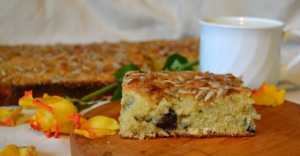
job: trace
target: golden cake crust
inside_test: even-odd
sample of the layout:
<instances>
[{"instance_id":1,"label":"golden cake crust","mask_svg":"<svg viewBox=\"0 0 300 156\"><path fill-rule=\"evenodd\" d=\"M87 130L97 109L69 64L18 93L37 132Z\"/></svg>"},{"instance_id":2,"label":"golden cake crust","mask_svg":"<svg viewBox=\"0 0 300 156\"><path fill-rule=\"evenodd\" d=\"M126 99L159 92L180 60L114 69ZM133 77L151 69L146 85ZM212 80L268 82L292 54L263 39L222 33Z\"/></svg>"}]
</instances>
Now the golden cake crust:
<instances>
[{"instance_id":1,"label":"golden cake crust","mask_svg":"<svg viewBox=\"0 0 300 156\"><path fill-rule=\"evenodd\" d=\"M233 92L239 93L244 92L251 95L251 90L248 88L243 86L243 82L240 77L238 78L230 74L215 74L207 72L206 73L192 72L194 71L172 72L165 71L157 72L152 72L142 73L138 71L129 71L125 76L123 82L123 90L131 90L139 94L146 94L151 95L156 98L152 100L159 100L164 97L168 96L175 97L180 97L191 96L195 97L195 100L200 100L205 102L209 105L209 100L219 97L224 96Z\"/></svg>"}]
</instances>

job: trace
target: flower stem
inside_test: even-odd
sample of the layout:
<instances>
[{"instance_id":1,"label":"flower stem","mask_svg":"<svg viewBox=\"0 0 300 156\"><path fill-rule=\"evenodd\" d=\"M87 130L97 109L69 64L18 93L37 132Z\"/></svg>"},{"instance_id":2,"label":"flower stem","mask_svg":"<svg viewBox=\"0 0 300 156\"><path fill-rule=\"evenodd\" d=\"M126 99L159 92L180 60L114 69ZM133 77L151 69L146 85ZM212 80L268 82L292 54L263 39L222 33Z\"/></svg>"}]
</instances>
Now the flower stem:
<instances>
[{"instance_id":1,"label":"flower stem","mask_svg":"<svg viewBox=\"0 0 300 156\"><path fill-rule=\"evenodd\" d=\"M117 87L119 85L116 83L112 83L114 84L111 84L105 87L98 90L87 95L80 99L83 101L86 101L92 98L107 92L108 91L109 91Z\"/></svg>"}]
</instances>

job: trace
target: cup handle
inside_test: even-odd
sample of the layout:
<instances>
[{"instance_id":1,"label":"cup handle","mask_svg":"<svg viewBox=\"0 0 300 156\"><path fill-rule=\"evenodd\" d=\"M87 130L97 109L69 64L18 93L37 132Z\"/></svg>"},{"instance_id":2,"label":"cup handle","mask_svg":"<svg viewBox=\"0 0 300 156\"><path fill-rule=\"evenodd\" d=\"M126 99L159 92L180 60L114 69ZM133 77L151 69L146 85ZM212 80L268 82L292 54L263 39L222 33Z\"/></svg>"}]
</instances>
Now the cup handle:
<instances>
[{"instance_id":1,"label":"cup handle","mask_svg":"<svg viewBox=\"0 0 300 156\"><path fill-rule=\"evenodd\" d=\"M299 60L300 62L300 55L297 56L297 57L292 60L289 64L284 66L282 64L280 68L281 68L280 73L280 79L284 78L284 77L286 73L286 71L287 71L294 66L294 64L298 62ZM292 36L298 36L300 39L300 30L296 29L290 29L288 30L283 32L282 39L282 44L284 44L287 40L289 38Z\"/></svg>"},{"instance_id":2,"label":"cup handle","mask_svg":"<svg viewBox=\"0 0 300 156\"><path fill-rule=\"evenodd\" d=\"M296 36L300 37L300 30L296 29L290 29L288 30L283 32L282 43L283 45L285 43L287 39L293 35Z\"/></svg>"}]
</instances>

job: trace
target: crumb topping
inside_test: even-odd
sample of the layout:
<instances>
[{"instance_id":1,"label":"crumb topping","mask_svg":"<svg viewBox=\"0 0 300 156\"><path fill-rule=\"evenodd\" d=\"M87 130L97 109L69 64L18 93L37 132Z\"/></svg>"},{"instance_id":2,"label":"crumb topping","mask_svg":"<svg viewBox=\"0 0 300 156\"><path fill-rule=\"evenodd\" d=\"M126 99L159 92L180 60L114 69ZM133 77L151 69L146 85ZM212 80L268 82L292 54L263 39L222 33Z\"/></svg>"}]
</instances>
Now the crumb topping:
<instances>
[{"instance_id":1,"label":"crumb topping","mask_svg":"<svg viewBox=\"0 0 300 156\"><path fill-rule=\"evenodd\" d=\"M139 93L148 94L155 96L158 98L165 96L180 97L193 95L196 100L208 101L213 98L223 97L227 94L234 92L250 91L250 89L243 86L242 77L236 77L231 74L223 74L225 75L218 74L208 73L210 72L203 73L190 71L172 72L165 71L157 72L150 72L129 71L125 76L123 82L123 89L133 89Z\"/></svg>"},{"instance_id":2,"label":"crumb topping","mask_svg":"<svg viewBox=\"0 0 300 156\"><path fill-rule=\"evenodd\" d=\"M0 45L0 84L7 85L13 85L17 86L22 85L43 84L54 83L66 83L73 82L77 83L88 82L112 83L115 82L113 73L122 66L128 64L134 64L144 71L149 70L162 69L159 65L163 64L167 57L177 52L185 56L190 60L193 58L198 57L199 41L198 39L181 39L183 40L171 41L165 41L161 40L142 42L98 43L82 45L76 44L66 45L68 44L46 45L17 45L13 46L7 45Z\"/></svg>"}]
</instances>

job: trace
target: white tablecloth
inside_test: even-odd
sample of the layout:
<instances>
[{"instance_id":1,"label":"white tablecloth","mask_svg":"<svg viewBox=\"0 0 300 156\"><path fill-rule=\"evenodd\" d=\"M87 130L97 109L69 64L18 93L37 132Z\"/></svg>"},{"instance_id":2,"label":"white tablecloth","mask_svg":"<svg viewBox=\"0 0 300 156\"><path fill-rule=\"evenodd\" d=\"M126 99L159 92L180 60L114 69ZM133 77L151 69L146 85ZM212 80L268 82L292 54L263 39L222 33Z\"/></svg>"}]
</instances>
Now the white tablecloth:
<instances>
[{"instance_id":1,"label":"white tablecloth","mask_svg":"<svg viewBox=\"0 0 300 156\"><path fill-rule=\"evenodd\" d=\"M31 128L30 126L26 121L35 114L35 110L27 110L23 109L21 115L22 116L18 119L15 127L11 127L1 126L0 129L0 150L4 148L6 145L10 144L14 144L18 146L35 146L38 156L67 156L71 155L70 150L70 144L69 135L64 134L60 134L58 138L47 138L42 132L38 132L32 129ZM83 111L79 114L83 114L94 108L102 105L107 103L109 101L102 101L104 102L100 102L92 107ZM16 108L19 106L10 106L8 107L3 107L10 109Z\"/></svg>"},{"instance_id":2,"label":"white tablecloth","mask_svg":"<svg viewBox=\"0 0 300 156\"><path fill-rule=\"evenodd\" d=\"M122 40L135 41L158 39L176 39L186 37L199 37L199 29L198 20L205 17L222 16L249 16L271 18L283 21L286 25L284 30L291 29L300 29L300 0L244 0L240 1L228 0L218 1L220 0L180 0L176 1L172 0L137 0L117 1L95 0L11 0L0 0L0 44L43 44L66 43L81 43L100 42L105 41L114 42ZM69 137L66 135L60 135L58 139L51 138L47 138L42 134L30 129L29 125L24 123L28 118L34 114L34 111L22 110L22 116L18 121L16 127L0 127L0 149L4 148L7 144L15 144L18 146L25 146L32 145L36 147L39 156L65 156L70 155L69 142ZM282 62L282 73L279 88L288 90L285 99L300 104L300 37L293 36L284 46L281 54Z\"/></svg>"}]
</instances>

